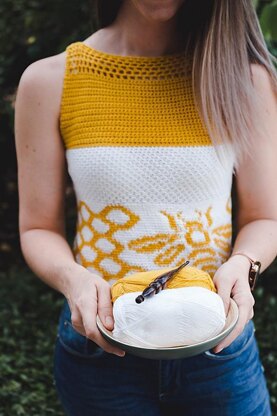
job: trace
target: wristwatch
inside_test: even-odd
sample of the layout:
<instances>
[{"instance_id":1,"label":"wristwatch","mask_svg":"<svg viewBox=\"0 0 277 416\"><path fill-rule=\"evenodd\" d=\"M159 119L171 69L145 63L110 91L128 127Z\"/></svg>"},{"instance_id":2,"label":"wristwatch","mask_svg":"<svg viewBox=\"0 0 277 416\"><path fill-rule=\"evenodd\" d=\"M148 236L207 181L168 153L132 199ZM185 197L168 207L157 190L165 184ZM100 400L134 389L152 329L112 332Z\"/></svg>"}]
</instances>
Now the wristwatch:
<instances>
[{"instance_id":1,"label":"wristwatch","mask_svg":"<svg viewBox=\"0 0 277 416\"><path fill-rule=\"evenodd\" d=\"M261 266L261 262L260 261L256 261L254 260L244 253L237 252L237 253L232 254L231 257L237 255L241 255L245 257L250 261L249 278L249 283L251 291L253 291L256 285L258 277L259 277L260 273Z\"/></svg>"}]
</instances>

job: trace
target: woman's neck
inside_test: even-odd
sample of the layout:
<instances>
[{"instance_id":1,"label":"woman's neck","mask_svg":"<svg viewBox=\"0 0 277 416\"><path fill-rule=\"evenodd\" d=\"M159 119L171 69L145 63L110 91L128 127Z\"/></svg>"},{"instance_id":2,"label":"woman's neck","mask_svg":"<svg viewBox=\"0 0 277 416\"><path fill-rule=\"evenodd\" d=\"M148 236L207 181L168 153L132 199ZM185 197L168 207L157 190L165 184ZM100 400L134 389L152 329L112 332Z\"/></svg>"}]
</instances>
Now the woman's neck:
<instances>
[{"instance_id":1,"label":"woman's neck","mask_svg":"<svg viewBox=\"0 0 277 416\"><path fill-rule=\"evenodd\" d=\"M109 26L99 31L100 38L99 39L101 44L101 31L102 33L102 41L105 42L104 49L109 49L109 52L121 55L132 55L157 56L175 53L183 50L184 46L180 35L177 29L177 13L170 17L164 19L160 16L156 18L147 18L140 13L131 1L125 1L121 7L115 21Z\"/></svg>"}]
</instances>

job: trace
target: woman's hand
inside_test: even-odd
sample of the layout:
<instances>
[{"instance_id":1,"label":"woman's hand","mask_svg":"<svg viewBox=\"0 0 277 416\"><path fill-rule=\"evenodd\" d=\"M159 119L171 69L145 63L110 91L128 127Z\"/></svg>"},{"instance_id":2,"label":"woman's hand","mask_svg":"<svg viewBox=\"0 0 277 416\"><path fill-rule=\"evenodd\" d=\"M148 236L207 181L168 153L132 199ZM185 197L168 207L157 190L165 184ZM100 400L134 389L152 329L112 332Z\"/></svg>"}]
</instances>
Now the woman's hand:
<instances>
[{"instance_id":1,"label":"woman's hand","mask_svg":"<svg viewBox=\"0 0 277 416\"><path fill-rule=\"evenodd\" d=\"M235 327L229 335L212 350L216 353L220 352L224 348L230 345L234 340L243 330L248 321L253 318L254 314L253 308L255 301L251 291L248 279L250 263L248 259L242 256L233 256L235 257L230 257L228 261L221 265L215 274L213 280L219 294L223 300L226 314L227 315L230 303L230 298L231 296L238 306L239 310L239 318Z\"/></svg>"},{"instance_id":2,"label":"woman's hand","mask_svg":"<svg viewBox=\"0 0 277 416\"><path fill-rule=\"evenodd\" d=\"M82 266L78 265L76 267L76 272L71 277L65 293L64 294L68 301L70 308L72 325L76 331L90 339L101 347L107 352L122 356L126 355L124 351L111 345L102 336L96 325L96 315L98 314L102 323L108 330L112 330L114 325L110 290L109 284L102 278L90 272Z\"/></svg>"}]
</instances>

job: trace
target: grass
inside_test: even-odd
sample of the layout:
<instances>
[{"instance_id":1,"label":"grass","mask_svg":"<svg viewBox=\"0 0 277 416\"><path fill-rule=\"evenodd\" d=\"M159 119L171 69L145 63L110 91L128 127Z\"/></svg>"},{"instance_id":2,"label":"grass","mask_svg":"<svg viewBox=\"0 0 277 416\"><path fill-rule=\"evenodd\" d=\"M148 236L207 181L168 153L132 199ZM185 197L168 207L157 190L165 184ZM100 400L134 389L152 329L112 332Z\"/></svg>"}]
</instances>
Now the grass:
<instances>
[{"instance_id":1,"label":"grass","mask_svg":"<svg viewBox=\"0 0 277 416\"><path fill-rule=\"evenodd\" d=\"M45 416L50 415L63 416L64 414L58 401L53 381L53 353L59 314L63 299L62 295L49 288L31 273L27 268L15 266L4 273L0 273L0 318L2 325L2 331L0 337L0 385L0 416ZM260 281L255 293L256 302L255 309L255 316L256 334L260 348L261 356L269 386L271 397L273 415L277 415L277 333L276 329L277 315L277 284L272 277L276 275L275 265Z\"/></svg>"}]
</instances>

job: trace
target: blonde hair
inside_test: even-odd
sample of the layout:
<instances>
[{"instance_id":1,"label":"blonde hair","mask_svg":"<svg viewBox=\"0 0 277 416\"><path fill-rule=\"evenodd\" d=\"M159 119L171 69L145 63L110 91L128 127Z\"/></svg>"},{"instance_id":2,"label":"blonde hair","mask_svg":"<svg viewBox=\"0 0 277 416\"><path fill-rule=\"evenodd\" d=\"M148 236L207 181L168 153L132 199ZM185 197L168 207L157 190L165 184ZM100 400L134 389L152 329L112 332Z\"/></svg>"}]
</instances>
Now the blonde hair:
<instances>
[{"instance_id":1,"label":"blonde hair","mask_svg":"<svg viewBox=\"0 0 277 416\"><path fill-rule=\"evenodd\" d=\"M235 168L241 162L246 155L251 155L251 148L254 140L260 137L263 141L267 136L267 126L262 125L259 115L263 104L254 87L251 64L258 64L265 68L272 82L273 89L277 92L277 80L276 73L273 63L275 59L269 52L263 37L257 16L251 0L214 0L210 18L202 33L201 32L193 39L189 37L188 45L192 51L193 59L193 83L196 102L202 119L216 148L219 143L230 144L235 154Z\"/></svg>"},{"instance_id":2,"label":"blonde hair","mask_svg":"<svg viewBox=\"0 0 277 416\"><path fill-rule=\"evenodd\" d=\"M185 0L178 14L178 21L179 29L184 36L185 48L192 59L192 77L195 101L202 121L208 132L220 158L230 151L234 154L236 168L245 155L251 155L251 148L254 140L259 136L262 140L266 139L266 128L259 119L260 108L263 104L255 89L251 69L251 64L257 64L265 68L270 77L274 91L277 92L277 79L274 64L275 59L269 52L263 36L255 9L251 0ZM123 1L119 0L96 0L98 24L101 27L109 25L114 20ZM227 146L217 146L222 144Z\"/></svg>"}]
</instances>

